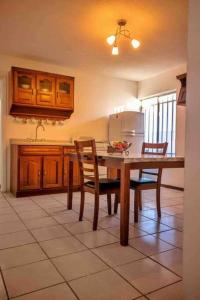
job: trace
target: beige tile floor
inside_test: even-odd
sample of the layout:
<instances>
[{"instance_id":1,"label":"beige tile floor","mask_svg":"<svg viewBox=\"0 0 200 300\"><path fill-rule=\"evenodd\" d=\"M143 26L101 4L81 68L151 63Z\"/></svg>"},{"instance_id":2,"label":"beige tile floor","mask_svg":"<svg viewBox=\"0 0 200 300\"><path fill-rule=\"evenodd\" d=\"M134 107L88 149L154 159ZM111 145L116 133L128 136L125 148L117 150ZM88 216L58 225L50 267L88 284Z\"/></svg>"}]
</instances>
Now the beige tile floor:
<instances>
[{"instance_id":1,"label":"beige tile floor","mask_svg":"<svg viewBox=\"0 0 200 300\"><path fill-rule=\"evenodd\" d=\"M74 193L73 208L72 212L66 209L66 194L58 194L32 197L16 198L8 193L0 194L0 299L37 300L105 300L116 299L120 300L147 299L154 300L174 299L183 300L182 273L182 239L183 217L183 192L163 188L161 194L162 217L160 222L157 218L154 191L143 191L143 209L140 213L138 224L134 224L133 215L133 194L131 190L130 231L130 241L128 247L120 247L119 238L120 233L119 224L120 207L117 215L107 216L107 202L105 196L101 197L98 231L92 232L93 206L93 195L87 195L83 222L79 222L78 217L80 197L79 193Z\"/></svg>"}]
</instances>

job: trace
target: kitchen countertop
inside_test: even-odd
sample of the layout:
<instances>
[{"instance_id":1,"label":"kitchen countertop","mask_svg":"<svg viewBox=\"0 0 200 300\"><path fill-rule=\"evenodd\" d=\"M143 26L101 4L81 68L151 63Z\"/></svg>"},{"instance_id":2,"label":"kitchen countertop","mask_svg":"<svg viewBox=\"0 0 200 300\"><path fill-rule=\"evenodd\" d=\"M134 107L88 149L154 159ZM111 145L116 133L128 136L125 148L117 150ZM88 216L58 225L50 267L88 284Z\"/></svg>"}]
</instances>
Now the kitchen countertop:
<instances>
[{"instance_id":1,"label":"kitchen countertop","mask_svg":"<svg viewBox=\"0 0 200 300\"><path fill-rule=\"evenodd\" d=\"M56 140L40 139L36 140L28 138L26 139L10 139L10 144L19 145L52 145L69 146L74 146L74 143L71 141L60 140ZM107 142L105 141L96 140L97 146L99 148L105 148L105 144L107 148Z\"/></svg>"},{"instance_id":2,"label":"kitchen countertop","mask_svg":"<svg viewBox=\"0 0 200 300\"><path fill-rule=\"evenodd\" d=\"M75 145L73 143L69 141L59 140L38 140L30 139L26 138L28 139L10 139L10 144L19 145L54 145L67 146L71 146Z\"/></svg>"}]
</instances>

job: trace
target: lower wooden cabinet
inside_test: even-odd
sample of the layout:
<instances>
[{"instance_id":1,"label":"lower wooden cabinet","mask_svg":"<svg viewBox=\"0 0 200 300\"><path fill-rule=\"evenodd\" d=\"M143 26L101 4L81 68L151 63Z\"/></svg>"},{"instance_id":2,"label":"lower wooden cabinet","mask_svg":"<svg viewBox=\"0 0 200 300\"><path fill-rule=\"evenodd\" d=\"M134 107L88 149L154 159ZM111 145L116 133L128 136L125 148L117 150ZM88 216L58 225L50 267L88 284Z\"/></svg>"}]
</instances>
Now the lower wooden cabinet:
<instances>
[{"instance_id":1,"label":"lower wooden cabinet","mask_svg":"<svg viewBox=\"0 0 200 300\"><path fill-rule=\"evenodd\" d=\"M66 188L68 184L69 172L69 159L66 155L66 157L64 157L64 181L63 183ZM73 185L75 186L79 186L80 182L79 170L78 163L79 162L74 162L73 177Z\"/></svg>"},{"instance_id":2,"label":"lower wooden cabinet","mask_svg":"<svg viewBox=\"0 0 200 300\"><path fill-rule=\"evenodd\" d=\"M63 158L58 156L45 156L43 160L43 188L57 188L62 187L63 183L62 176L63 162Z\"/></svg>"},{"instance_id":3,"label":"lower wooden cabinet","mask_svg":"<svg viewBox=\"0 0 200 300\"><path fill-rule=\"evenodd\" d=\"M28 156L26 157L20 157L19 162L19 186L20 190L36 190L41 188L41 157L39 156Z\"/></svg>"},{"instance_id":4,"label":"lower wooden cabinet","mask_svg":"<svg viewBox=\"0 0 200 300\"><path fill-rule=\"evenodd\" d=\"M63 180L63 184L66 188L68 184L66 183L68 183L69 173L69 161L68 157L64 157L64 169Z\"/></svg>"},{"instance_id":5,"label":"lower wooden cabinet","mask_svg":"<svg viewBox=\"0 0 200 300\"><path fill-rule=\"evenodd\" d=\"M68 152L74 152L75 148L71 145L69 149L65 146L34 146L28 145L24 146L16 145L11 145L11 192L17 196L44 194L60 192L67 192L67 185L69 173L69 159L67 155ZM78 165L79 164L75 163L73 173L73 185L75 190L79 189L79 172Z\"/></svg>"}]
</instances>

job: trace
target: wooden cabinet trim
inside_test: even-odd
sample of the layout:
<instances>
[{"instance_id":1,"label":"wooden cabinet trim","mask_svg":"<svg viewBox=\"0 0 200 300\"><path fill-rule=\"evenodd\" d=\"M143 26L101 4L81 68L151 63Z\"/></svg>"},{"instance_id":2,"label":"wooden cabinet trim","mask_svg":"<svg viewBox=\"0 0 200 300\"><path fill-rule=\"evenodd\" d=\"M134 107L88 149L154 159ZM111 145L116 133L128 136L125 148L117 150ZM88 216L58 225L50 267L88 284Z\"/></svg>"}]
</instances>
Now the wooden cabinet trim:
<instances>
[{"instance_id":1,"label":"wooden cabinet trim","mask_svg":"<svg viewBox=\"0 0 200 300\"><path fill-rule=\"evenodd\" d=\"M61 146L42 146L44 145L38 146L31 146L27 145L29 146L20 146L20 155L62 155L63 153L63 147Z\"/></svg>"},{"instance_id":2,"label":"wooden cabinet trim","mask_svg":"<svg viewBox=\"0 0 200 300\"><path fill-rule=\"evenodd\" d=\"M75 147L76 146L68 146L66 147L65 145L63 151L64 155L65 155L69 153L75 153L76 152Z\"/></svg>"},{"instance_id":3,"label":"wooden cabinet trim","mask_svg":"<svg viewBox=\"0 0 200 300\"><path fill-rule=\"evenodd\" d=\"M66 78L75 80L73 79L76 77L65 75L54 73L48 72L32 69L23 68L12 66L11 69L13 71L17 71L29 73L42 74L49 76L57 77L62 78Z\"/></svg>"}]
</instances>

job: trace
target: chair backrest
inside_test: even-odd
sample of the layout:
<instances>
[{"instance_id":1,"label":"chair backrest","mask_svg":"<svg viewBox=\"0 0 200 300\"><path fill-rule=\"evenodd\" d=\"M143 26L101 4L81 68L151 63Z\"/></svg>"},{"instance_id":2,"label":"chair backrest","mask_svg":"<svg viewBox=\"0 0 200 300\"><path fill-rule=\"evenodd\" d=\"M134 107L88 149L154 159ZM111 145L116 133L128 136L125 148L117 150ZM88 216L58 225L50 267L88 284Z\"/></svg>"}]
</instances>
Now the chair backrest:
<instances>
[{"instance_id":1,"label":"chair backrest","mask_svg":"<svg viewBox=\"0 0 200 300\"><path fill-rule=\"evenodd\" d=\"M162 143L143 143L142 150L141 154L147 154L159 156L163 156L166 155L167 147L168 147L168 143L166 142ZM146 174L156 176L157 178L157 183L161 184L162 168L158 168L160 169L155 169L155 171L141 170L140 169L139 176L141 179L142 175L142 174Z\"/></svg>"},{"instance_id":2,"label":"chair backrest","mask_svg":"<svg viewBox=\"0 0 200 300\"><path fill-rule=\"evenodd\" d=\"M84 184L85 180L89 181L93 181L94 183L95 190L98 191L99 189L99 177L98 166L96 148L96 144L94 139L89 140L79 141L74 141L78 158L79 168L80 178L80 182L82 189Z\"/></svg>"}]
</instances>

